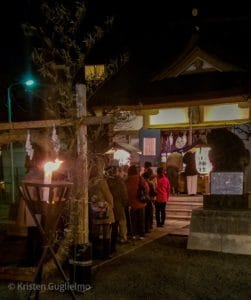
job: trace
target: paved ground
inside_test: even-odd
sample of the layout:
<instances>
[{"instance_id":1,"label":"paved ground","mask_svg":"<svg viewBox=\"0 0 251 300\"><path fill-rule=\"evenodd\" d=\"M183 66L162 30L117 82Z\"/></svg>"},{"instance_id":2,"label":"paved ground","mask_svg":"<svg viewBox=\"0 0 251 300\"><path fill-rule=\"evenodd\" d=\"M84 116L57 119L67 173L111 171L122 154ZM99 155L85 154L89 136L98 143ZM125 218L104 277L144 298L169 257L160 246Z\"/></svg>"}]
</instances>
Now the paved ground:
<instances>
[{"instance_id":1,"label":"paved ground","mask_svg":"<svg viewBox=\"0 0 251 300\"><path fill-rule=\"evenodd\" d=\"M183 235L177 235L177 230L181 232L183 229L169 225L164 228L158 228L144 241L137 241L133 244L128 244L119 249L117 256L106 262L96 261L93 267L92 286L91 290L85 285L86 289L84 293L76 295L76 299L105 300L135 300L142 299L157 300L161 299L196 300L204 299L211 300L246 300L251 299L251 257L246 255L236 255L205 251L188 250L186 247L187 243L187 236ZM42 300L71 299L68 287L62 283L58 282L56 280L41 287L45 289L40 294ZM12 282L0 284L0 299L24 299L27 294L27 289L35 287Z\"/></svg>"},{"instance_id":2,"label":"paved ground","mask_svg":"<svg viewBox=\"0 0 251 300\"><path fill-rule=\"evenodd\" d=\"M251 256L192 250L187 249L187 236L189 232L189 226L187 222L179 222L169 221L165 228L156 228L142 241L137 240L123 245L119 245L116 255L111 260L94 260L92 268L92 285L82 285L84 292L75 294L75 299L106 300L136 300L140 299L159 300L173 299L184 300L198 300L202 299L213 300L246 300L251 299ZM70 286L63 283L61 279L56 276L51 282L44 282L39 286L35 286L29 283L11 280L0 281L0 299L22 300L27 298L28 289L36 290L41 289L40 300L72 299L69 292ZM0 249L0 262L8 261L13 263L13 250L17 259L24 255L23 240L9 239L9 249L3 239L5 246Z\"/></svg>"},{"instance_id":3,"label":"paved ground","mask_svg":"<svg viewBox=\"0 0 251 300\"><path fill-rule=\"evenodd\" d=\"M132 241L127 244L119 245L117 248L117 252L112 259L104 261L102 260L96 260L93 262L92 271L93 275L92 276L93 282L95 282L96 275L105 267L112 264L116 261L116 263L125 256L130 255L141 248L146 247L152 243L156 240L168 234L179 234L186 235L188 231L188 222L180 222L178 223L169 221L165 228L156 228L149 234L145 240L141 241ZM27 293L27 289L35 287L29 283L25 283L21 281L17 281L10 278L9 280L2 280L0 283L0 299L25 299ZM8 242L11 248L8 252L8 246L0 252L1 266L4 262L5 265L12 264L10 269L15 270L15 261L13 264L13 260L11 253L17 251L16 256L16 260L17 264L21 260L24 253L24 249L23 245L25 240L23 239L18 239L18 240L10 238ZM63 298L63 294L59 292L53 292L58 295L54 295L51 291L50 293L43 291L39 294L41 294L42 299L48 299L52 298L63 299L68 299L72 298L68 294ZM49 283L45 283L39 288L50 289L68 289L62 282L59 286L60 279L55 278L55 282L58 282L56 287L53 286L54 282L50 283L52 286L48 286ZM76 297L81 298L84 296L81 294ZM90 291L86 292L84 297L86 297ZM18 268L22 274L22 270L18 266ZM86 287L88 290L88 286L84 286L84 290ZM99 297L94 299L104 299ZM91 290L95 290L94 286ZM26 267L25 272L28 270Z\"/></svg>"},{"instance_id":4,"label":"paved ground","mask_svg":"<svg viewBox=\"0 0 251 300\"><path fill-rule=\"evenodd\" d=\"M93 269L101 267L101 266L111 262L113 260L115 260L122 256L134 251L138 248L142 247L144 245L148 244L157 239L168 234L177 235L183 235L187 236L189 232L189 222L185 221L179 221L181 222L173 221L168 221L166 226L163 228L154 228L152 232L143 240L130 241L130 242L126 244L118 245L116 253L112 259L104 261L100 261L98 260L94 261L94 264Z\"/></svg>"}]
</instances>

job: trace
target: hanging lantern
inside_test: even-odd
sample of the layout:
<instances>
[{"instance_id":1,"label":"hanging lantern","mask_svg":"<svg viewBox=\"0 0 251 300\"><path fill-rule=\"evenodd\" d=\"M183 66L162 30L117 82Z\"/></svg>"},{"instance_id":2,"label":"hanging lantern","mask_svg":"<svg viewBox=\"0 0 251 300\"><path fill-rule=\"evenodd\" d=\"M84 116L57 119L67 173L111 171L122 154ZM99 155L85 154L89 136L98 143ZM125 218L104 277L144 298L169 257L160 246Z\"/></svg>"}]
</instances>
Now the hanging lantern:
<instances>
[{"instance_id":1,"label":"hanging lantern","mask_svg":"<svg viewBox=\"0 0 251 300\"><path fill-rule=\"evenodd\" d=\"M120 166L123 165L130 165L130 153L128 151L121 149L119 149L114 152L114 160L118 161Z\"/></svg>"},{"instance_id":2,"label":"hanging lantern","mask_svg":"<svg viewBox=\"0 0 251 300\"><path fill-rule=\"evenodd\" d=\"M196 167L197 171L201 174L208 174L212 169L212 165L209 159L209 154L210 148L208 147L196 147L195 156L196 163Z\"/></svg>"},{"instance_id":3,"label":"hanging lantern","mask_svg":"<svg viewBox=\"0 0 251 300\"><path fill-rule=\"evenodd\" d=\"M166 163L167 159L167 153L161 153L161 163Z\"/></svg>"},{"instance_id":4,"label":"hanging lantern","mask_svg":"<svg viewBox=\"0 0 251 300\"><path fill-rule=\"evenodd\" d=\"M171 131L169 138L169 144L171 148L173 144L173 135Z\"/></svg>"}]
</instances>

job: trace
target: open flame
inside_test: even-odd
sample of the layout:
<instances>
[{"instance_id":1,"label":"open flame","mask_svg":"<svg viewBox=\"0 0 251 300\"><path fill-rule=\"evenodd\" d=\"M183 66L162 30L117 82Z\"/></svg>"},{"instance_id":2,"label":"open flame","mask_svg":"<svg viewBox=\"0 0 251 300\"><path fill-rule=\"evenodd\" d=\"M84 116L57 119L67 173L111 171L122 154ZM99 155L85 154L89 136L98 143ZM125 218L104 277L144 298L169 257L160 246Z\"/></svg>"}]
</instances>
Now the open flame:
<instances>
[{"instance_id":1,"label":"open flame","mask_svg":"<svg viewBox=\"0 0 251 300\"><path fill-rule=\"evenodd\" d=\"M61 161L57 159L53 162L49 161L50 162L45 163L44 168L45 173L52 173L52 172L57 170L59 168L63 161Z\"/></svg>"},{"instance_id":2,"label":"open flame","mask_svg":"<svg viewBox=\"0 0 251 300\"><path fill-rule=\"evenodd\" d=\"M53 171L56 171L60 166L63 161L57 159L53 162L49 161L50 162L45 163L44 168L45 173L44 174L44 183L47 184L51 184L52 180L52 175ZM49 202L49 190L51 190L47 187L46 186L43 190L43 201Z\"/></svg>"}]
</instances>

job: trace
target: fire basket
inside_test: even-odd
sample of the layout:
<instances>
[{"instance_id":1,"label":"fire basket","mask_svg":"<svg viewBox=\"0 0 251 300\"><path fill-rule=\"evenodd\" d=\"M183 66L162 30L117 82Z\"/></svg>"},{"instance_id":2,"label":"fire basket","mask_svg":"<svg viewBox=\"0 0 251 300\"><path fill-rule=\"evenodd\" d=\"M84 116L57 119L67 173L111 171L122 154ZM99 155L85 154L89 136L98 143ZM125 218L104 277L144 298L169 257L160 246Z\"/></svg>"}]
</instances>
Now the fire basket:
<instances>
[{"instance_id":1,"label":"fire basket","mask_svg":"<svg viewBox=\"0 0 251 300\"><path fill-rule=\"evenodd\" d=\"M33 283L37 284L41 284L43 265L49 254L51 255L57 267L65 282L70 283L64 271L57 259L52 245L58 221L63 211L68 200L73 183L65 181L57 181L50 183L46 183L39 181L27 181L23 180L19 188L22 196L30 213L42 236L43 242L43 252L35 272L33 280ZM73 299L75 299L75 295L72 289L69 290ZM36 296L35 299L38 299L39 295L39 289L35 291ZM29 293L28 299L30 299L32 292L32 289Z\"/></svg>"}]
</instances>

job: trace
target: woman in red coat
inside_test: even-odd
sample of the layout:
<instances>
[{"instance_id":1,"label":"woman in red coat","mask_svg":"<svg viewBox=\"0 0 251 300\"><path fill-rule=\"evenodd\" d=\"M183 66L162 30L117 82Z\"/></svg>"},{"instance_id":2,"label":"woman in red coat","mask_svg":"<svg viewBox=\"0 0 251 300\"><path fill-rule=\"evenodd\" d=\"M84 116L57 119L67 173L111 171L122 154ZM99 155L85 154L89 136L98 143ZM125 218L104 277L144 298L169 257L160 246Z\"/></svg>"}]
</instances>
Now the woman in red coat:
<instances>
[{"instance_id":1,"label":"woman in red coat","mask_svg":"<svg viewBox=\"0 0 251 300\"><path fill-rule=\"evenodd\" d=\"M156 192L157 192L155 204L155 209L156 221L157 227L163 227L165 222L166 216L166 204L169 199L170 193L170 184L168 179L165 175L164 173L164 169L160 166L157 170L157 183Z\"/></svg>"},{"instance_id":2,"label":"woman in red coat","mask_svg":"<svg viewBox=\"0 0 251 300\"><path fill-rule=\"evenodd\" d=\"M135 239L136 235L138 235L140 239L144 239L145 233L145 209L146 203L144 203L140 202L137 196L137 194L139 183L144 187L146 192L149 193L149 187L147 183L144 178L140 175L138 167L135 165L133 165L129 167L128 172L128 176L126 180L126 184L127 188L130 207L131 223L131 227L132 235Z\"/></svg>"}]
</instances>

